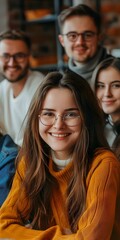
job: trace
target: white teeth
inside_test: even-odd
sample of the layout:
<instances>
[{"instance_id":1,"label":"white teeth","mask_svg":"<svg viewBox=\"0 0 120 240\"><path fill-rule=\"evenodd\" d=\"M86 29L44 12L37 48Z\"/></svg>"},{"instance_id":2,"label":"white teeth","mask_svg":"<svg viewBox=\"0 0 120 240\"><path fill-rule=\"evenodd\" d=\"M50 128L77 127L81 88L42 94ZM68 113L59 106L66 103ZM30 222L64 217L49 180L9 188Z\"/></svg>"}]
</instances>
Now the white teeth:
<instances>
[{"instance_id":1,"label":"white teeth","mask_svg":"<svg viewBox=\"0 0 120 240\"><path fill-rule=\"evenodd\" d=\"M68 135L69 134L56 134L52 133L51 135L55 137L64 137Z\"/></svg>"}]
</instances>

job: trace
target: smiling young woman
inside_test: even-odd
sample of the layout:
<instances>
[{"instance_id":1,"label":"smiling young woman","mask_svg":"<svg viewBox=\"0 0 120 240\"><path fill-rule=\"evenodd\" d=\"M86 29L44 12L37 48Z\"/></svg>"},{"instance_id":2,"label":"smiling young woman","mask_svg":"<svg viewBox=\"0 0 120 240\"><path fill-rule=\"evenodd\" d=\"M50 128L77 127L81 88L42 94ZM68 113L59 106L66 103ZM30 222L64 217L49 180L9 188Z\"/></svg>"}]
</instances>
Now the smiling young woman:
<instances>
[{"instance_id":1,"label":"smiling young woman","mask_svg":"<svg viewBox=\"0 0 120 240\"><path fill-rule=\"evenodd\" d=\"M116 58L112 57L105 60L100 63L97 67L93 73L92 81L92 87L99 101L100 105L103 110L105 114L105 134L107 139L110 146L116 153L118 158L120 159L120 58Z\"/></svg>"},{"instance_id":2,"label":"smiling young woman","mask_svg":"<svg viewBox=\"0 0 120 240\"><path fill-rule=\"evenodd\" d=\"M13 238L18 240L25 239L33 240L38 239L42 240L45 239L53 240L64 239L68 240L93 239L105 239L116 240L120 239L120 235L119 231L120 225L119 217L120 201L120 166L118 160L109 148L106 140L104 136L104 124L102 112L95 96L87 82L77 74L68 71L64 73L56 72L49 73L44 79L37 91L34 97L28 112L27 121L23 144L19 155L16 173L11 191L0 212L0 236Z\"/></svg>"}]
</instances>

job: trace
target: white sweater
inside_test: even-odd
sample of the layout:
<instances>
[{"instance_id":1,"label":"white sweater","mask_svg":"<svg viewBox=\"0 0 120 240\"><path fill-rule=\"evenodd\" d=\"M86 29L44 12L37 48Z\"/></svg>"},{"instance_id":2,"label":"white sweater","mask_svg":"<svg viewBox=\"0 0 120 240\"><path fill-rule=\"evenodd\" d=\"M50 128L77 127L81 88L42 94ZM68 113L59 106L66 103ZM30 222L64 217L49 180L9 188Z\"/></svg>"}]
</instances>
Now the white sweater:
<instances>
[{"instance_id":1,"label":"white sweater","mask_svg":"<svg viewBox=\"0 0 120 240\"><path fill-rule=\"evenodd\" d=\"M25 124L24 120L33 96L39 85L43 79L44 75L42 73L35 71L30 71L29 74L28 78L23 89L19 95L15 98L14 99L13 92L13 91L11 87L11 83L9 83L6 79L1 82L0 85L0 126L2 129L4 134L8 134L11 136L15 143L21 146L23 140L23 136L25 125Z\"/></svg>"}]
</instances>

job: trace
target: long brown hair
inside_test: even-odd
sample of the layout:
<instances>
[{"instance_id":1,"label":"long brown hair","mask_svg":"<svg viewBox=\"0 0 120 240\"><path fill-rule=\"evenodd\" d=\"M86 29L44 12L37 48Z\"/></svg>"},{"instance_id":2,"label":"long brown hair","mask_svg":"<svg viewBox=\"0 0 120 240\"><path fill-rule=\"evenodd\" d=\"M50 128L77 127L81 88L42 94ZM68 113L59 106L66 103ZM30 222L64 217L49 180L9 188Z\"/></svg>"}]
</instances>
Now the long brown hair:
<instances>
[{"instance_id":1,"label":"long brown hair","mask_svg":"<svg viewBox=\"0 0 120 240\"><path fill-rule=\"evenodd\" d=\"M25 174L25 178L23 179L22 186L25 191L30 204L28 211L29 216L31 216L31 223L35 229L45 229L52 225L52 214L50 211L50 200L52 193L52 188L57 185L57 184L51 175L50 175L48 166L50 154L50 147L43 140L39 135L38 122L38 116L40 112L42 104L49 90L55 88L66 88L71 90L74 95L77 104L81 115L81 120L82 128L79 139L76 143L73 155L73 174L71 177L71 181L69 184L67 193L67 199L66 203L68 212L68 216L71 228L71 231L75 232L77 229L77 224L80 217L85 207L86 199L86 178L96 150L101 148L108 147L106 140L103 133L103 123L102 114L97 102L96 98L93 93L88 84L82 77L72 72L68 71L64 73L56 72L49 73L44 79L39 88L35 94L33 100L29 109L28 116L24 138L23 145L21 149L21 153L19 158L21 158L21 155L24 156L26 169Z\"/></svg>"}]
</instances>

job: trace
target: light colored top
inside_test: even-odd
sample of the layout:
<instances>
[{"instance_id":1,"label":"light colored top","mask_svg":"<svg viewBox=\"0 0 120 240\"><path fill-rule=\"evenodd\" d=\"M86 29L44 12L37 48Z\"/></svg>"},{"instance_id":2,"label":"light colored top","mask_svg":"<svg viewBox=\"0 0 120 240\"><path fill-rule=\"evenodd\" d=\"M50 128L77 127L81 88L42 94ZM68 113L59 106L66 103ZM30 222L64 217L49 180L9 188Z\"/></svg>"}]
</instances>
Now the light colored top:
<instances>
[{"instance_id":1,"label":"light colored top","mask_svg":"<svg viewBox=\"0 0 120 240\"><path fill-rule=\"evenodd\" d=\"M55 151L51 151L52 157L53 162L54 162L57 169L57 170L61 170L65 168L72 160L72 158L71 157L67 159L62 160L64 159L61 160L56 158L54 152Z\"/></svg>"},{"instance_id":2,"label":"light colored top","mask_svg":"<svg viewBox=\"0 0 120 240\"><path fill-rule=\"evenodd\" d=\"M55 171L53 168L53 162L50 158L49 168L50 174L53 175L58 183L59 187L54 189L51 195L50 207L52 208L53 216L55 224L51 227L45 230L40 230L30 229L24 226L22 221L19 216L19 211L27 212L29 205L28 199L26 199L23 193L19 202L18 213L15 204L19 196L19 186L21 182L21 179L18 173L16 173L11 191L6 200L2 206L0 210L0 236L6 238L12 238L16 240L63 240L61 239L68 240L120 240L120 164L112 152L108 151L102 151L98 155L94 157L94 160L88 174L86 182L87 190L86 204L86 208L80 218L78 224L78 229L76 233L67 235L62 235L60 228L61 223L66 230L70 228L66 210L65 206L66 196L66 191L73 172L73 164L71 161L62 171ZM21 161L19 168L20 174L23 179L24 176L24 161Z\"/></svg>"},{"instance_id":3,"label":"light colored top","mask_svg":"<svg viewBox=\"0 0 120 240\"><path fill-rule=\"evenodd\" d=\"M14 98L13 93L13 91L11 87L11 83L9 83L6 79L1 82L0 85L0 126L2 129L4 134L9 134L13 140L17 145L21 146L22 143L24 130L25 126L25 122L23 123L31 101L33 96L39 85L43 79L44 75L42 73L35 71L29 71L28 79L27 80L22 91L21 92L16 98Z\"/></svg>"},{"instance_id":4,"label":"light colored top","mask_svg":"<svg viewBox=\"0 0 120 240\"><path fill-rule=\"evenodd\" d=\"M108 143L111 148L112 146L114 141L117 135L113 130L113 128L108 122L105 126L105 135Z\"/></svg>"}]
</instances>

